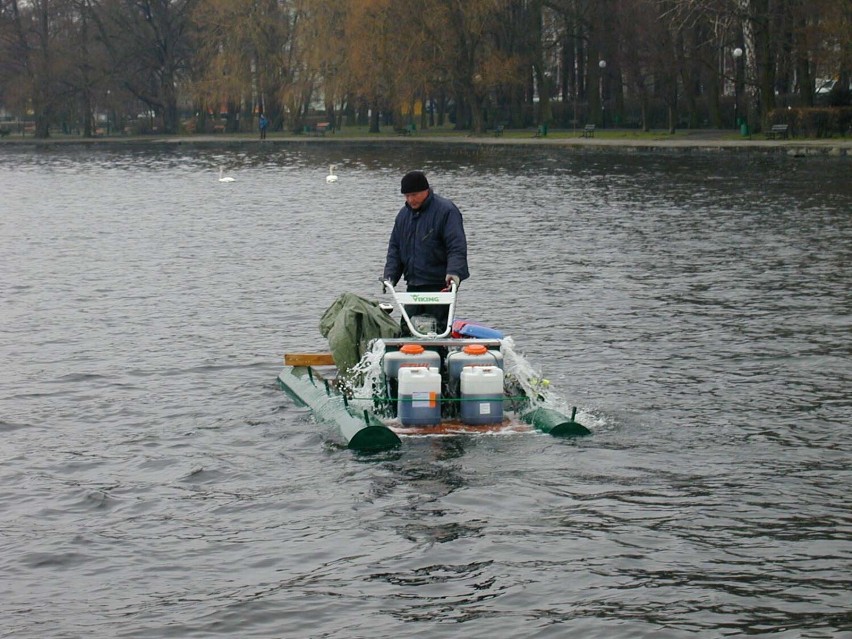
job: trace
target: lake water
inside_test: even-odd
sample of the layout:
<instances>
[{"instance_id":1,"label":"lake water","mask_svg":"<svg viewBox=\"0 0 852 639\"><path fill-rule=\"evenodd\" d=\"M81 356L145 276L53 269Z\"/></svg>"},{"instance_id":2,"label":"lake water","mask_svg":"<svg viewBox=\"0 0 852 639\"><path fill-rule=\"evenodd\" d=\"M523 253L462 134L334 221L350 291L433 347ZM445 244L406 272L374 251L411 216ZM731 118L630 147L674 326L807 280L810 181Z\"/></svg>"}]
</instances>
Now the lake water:
<instances>
[{"instance_id":1,"label":"lake water","mask_svg":"<svg viewBox=\"0 0 852 639\"><path fill-rule=\"evenodd\" d=\"M217 146L3 147L0 151L0 596L0 637L395 637L852 637L852 419L852 164L849 159L732 153L582 151L541 147L321 144ZM465 214L472 278L462 286L458 314L504 330L594 434L573 442L536 434L407 439L397 452L355 455L278 390L275 380L285 352L327 350L317 326L323 311L344 291L376 298L401 175L410 168L425 168L436 191L453 198ZM324 182L332 162L340 181ZM218 183L219 166L236 182Z\"/></svg>"}]
</instances>

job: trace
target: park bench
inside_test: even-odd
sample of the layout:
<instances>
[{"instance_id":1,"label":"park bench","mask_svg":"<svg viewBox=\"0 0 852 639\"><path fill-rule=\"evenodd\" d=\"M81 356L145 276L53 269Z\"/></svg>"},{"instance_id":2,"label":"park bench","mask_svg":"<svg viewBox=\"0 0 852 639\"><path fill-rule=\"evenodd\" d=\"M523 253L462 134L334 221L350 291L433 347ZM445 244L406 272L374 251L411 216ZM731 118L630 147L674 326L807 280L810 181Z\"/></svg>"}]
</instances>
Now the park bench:
<instances>
[{"instance_id":1,"label":"park bench","mask_svg":"<svg viewBox=\"0 0 852 639\"><path fill-rule=\"evenodd\" d=\"M416 129L415 124L407 124L403 127L396 127L395 132L400 135L411 135Z\"/></svg>"},{"instance_id":2,"label":"park bench","mask_svg":"<svg viewBox=\"0 0 852 639\"><path fill-rule=\"evenodd\" d=\"M789 125L785 124L775 124L777 125L772 125L770 130L766 132L767 139L776 139L777 136L783 139L787 139L788 137Z\"/></svg>"},{"instance_id":3,"label":"park bench","mask_svg":"<svg viewBox=\"0 0 852 639\"><path fill-rule=\"evenodd\" d=\"M594 137L595 133L596 125L594 124L585 124L583 132L583 137L585 138Z\"/></svg>"},{"instance_id":4,"label":"park bench","mask_svg":"<svg viewBox=\"0 0 852 639\"><path fill-rule=\"evenodd\" d=\"M502 136L504 132L504 128L505 128L503 124L499 124L495 126L494 133L495 137L499 137Z\"/></svg>"},{"instance_id":5,"label":"park bench","mask_svg":"<svg viewBox=\"0 0 852 639\"><path fill-rule=\"evenodd\" d=\"M314 131L314 135L320 136L324 136L331 126L330 122L321 122L316 124Z\"/></svg>"},{"instance_id":6,"label":"park bench","mask_svg":"<svg viewBox=\"0 0 852 639\"><path fill-rule=\"evenodd\" d=\"M5 137L11 134L11 130L7 128L0 128L0 137Z\"/></svg>"}]
</instances>

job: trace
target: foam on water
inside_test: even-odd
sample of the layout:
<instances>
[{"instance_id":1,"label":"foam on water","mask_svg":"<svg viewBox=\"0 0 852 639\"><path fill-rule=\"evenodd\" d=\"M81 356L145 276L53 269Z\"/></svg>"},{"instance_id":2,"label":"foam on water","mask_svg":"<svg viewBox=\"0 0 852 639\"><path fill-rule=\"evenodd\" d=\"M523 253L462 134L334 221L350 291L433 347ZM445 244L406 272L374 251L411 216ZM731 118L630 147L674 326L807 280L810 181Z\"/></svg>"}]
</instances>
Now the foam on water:
<instances>
[{"instance_id":1,"label":"foam on water","mask_svg":"<svg viewBox=\"0 0 852 639\"><path fill-rule=\"evenodd\" d=\"M501 349L504 360L504 370L506 377L518 383L523 390L525 395L530 398L530 408L536 408L541 407L555 410L568 416L573 412L574 406L565 398L557 394L550 382L543 374L541 370L528 361L525 356L517 350L512 336L507 336L502 340ZM590 428L597 428L605 425L605 420L579 409L575 420Z\"/></svg>"},{"instance_id":2,"label":"foam on water","mask_svg":"<svg viewBox=\"0 0 852 639\"><path fill-rule=\"evenodd\" d=\"M383 393L381 377L382 370L381 366L385 351L384 341L376 340L370 349L365 352L359 362L351 369L346 378L340 385L342 392L350 393L352 405L361 410L372 408L373 398L377 392Z\"/></svg>"}]
</instances>

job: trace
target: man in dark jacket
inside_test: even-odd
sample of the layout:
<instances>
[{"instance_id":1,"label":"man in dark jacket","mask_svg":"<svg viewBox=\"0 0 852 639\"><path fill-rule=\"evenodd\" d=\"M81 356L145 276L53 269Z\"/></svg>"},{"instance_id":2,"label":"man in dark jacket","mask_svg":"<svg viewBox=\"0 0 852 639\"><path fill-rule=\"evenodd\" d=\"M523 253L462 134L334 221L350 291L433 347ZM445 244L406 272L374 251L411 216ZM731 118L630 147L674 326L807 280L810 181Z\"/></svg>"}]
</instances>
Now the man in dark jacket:
<instances>
[{"instance_id":1,"label":"man in dark jacket","mask_svg":"<svg viewBox=\"0 0 852 639\"><path fill-rule=\"evenodd\" d=\"M395 287L401 276L405 277L408 292L433 292L449 288L452 281L457 285L469 277L467 261L467 245L462 216L459 210L451 200L438 195L430 188L425 174L419 170L406 173L401 182L401 191L407 201L397 215L389 241L384 275ZM436 317L438 332L442 332L447 323L448 307L442 305L406 306L409 316L420 314L429 314Z\"/></svg>"}]
</instances>

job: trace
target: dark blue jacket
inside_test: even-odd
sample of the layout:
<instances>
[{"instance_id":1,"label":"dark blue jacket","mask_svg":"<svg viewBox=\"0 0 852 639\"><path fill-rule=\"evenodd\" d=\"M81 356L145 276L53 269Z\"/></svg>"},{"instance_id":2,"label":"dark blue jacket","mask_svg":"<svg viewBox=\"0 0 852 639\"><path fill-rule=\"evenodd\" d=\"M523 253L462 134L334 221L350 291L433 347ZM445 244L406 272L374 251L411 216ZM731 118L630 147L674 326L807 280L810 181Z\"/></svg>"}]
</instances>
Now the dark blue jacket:
<instances>
[{"instance_id":1,"label":"dark blue jacket","mask_svg":"<svg viewBox=\"0 0 852 639\"><path fill-rule=\"evenodd\" d=\"M452 201L436 194L430 190L430 194L419 210L414 212L406 202L397 215L388 245L387 258L383 277L395 285L403 274L409 286L443 285L447 274L457 275L462 281L469 277L466 237L461 213Z\"/></svg>"}]
</instances>

